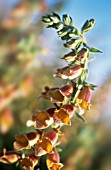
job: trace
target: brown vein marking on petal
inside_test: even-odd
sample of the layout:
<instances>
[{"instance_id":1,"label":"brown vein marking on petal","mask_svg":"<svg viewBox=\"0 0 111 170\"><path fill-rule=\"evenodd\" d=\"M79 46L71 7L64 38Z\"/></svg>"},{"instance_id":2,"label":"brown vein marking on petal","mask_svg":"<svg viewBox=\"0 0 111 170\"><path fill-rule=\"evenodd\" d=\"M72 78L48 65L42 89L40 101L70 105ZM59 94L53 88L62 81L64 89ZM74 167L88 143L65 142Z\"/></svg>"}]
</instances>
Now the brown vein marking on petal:
<instances>
[{"instance_id":1,"label":"brown vein marking on petal","mask_svg":"<svg viewBox=\"0 0 111 170\"><path fill-rule=\"evenodd\" d=\"M17 135L15 136L16 142L14 142L14 149L19 150L24 148L29 149L30 147L28 139L26 135L24 134L19 134L21 135Z\"/></svg>"},{"instance_id":2,"label":"brown vein marking on petal","mask_svg":"<svg viewBox=\"0 0 111 170\"><path fill-rule=\"evenodd\" d=\"M35 155L39 157L39 156L46 155L44 154L48 153L39 146L40 141L38 141L36 145L35 143Z\"/></svg>"},{"instance_id":3,"label":"brown vein marking on petal","mask_svg":"<svg viewBox=\"0 0 111 170\"><path fill-rule=\"evenodd\" d=\"M48 153L50 153L52 150L53 149L51 141L48 139L48 138L44 137L41 139L43 140L37 143L39 147L40 147Z\"/></svg>"},{"instance_id":4,"label":"brown vein marking on petal","mask_svg":"<svg viewBox=\"0 0 111 170\"><path fill-rule=\"evenodd\" d=\"M70 125L70 118L68 112L63 108L58 109L60 110L56 110L54 114L61 120L61 122L67 125Z\"/></svg>"},{"instance_id":5,"label":"brown vein marking on petal","mask_svg":"<svg viewBox=\"0 0 111 170\"><path fill-rule=\"evenodd\" d=\"M50 97L52 102L63 102L64 101L64 97L61 92L60 90L56 89L57 90L50 91L49 94Z\"/></svg>"},{"instance_id":6,"label":"brown vein marking on petal","mask_svg":"<svg viewBox=\"0 0 111 170\"><path fill-rule=\"evenodd\" d=\"M37 129L42 128L40 129L48 127L48 124L45 122L50 121L51 118L48 113L44 111L44 112L35 113L32 118L35 123L35 128L39 128Z\"/></svg>"},{"instance_id":7,"label":"brown vein marking on petal","mask_svg":"<svg viewBox=\"0 0 111 170\"><path fill-rule=\"evenodd\" d=\"M56 142L58 138L57 130L53 130L53 131L46 132L44 135L44 137L47 137L53 144L56 143Z\"/></svg>"},{"instance_id":8,"label":"brown vein marking on petal","mask_svg":"<svg viewBox=\"0 0 111 170\"><path fill-rule=\"evenodd\" d=\"M26 135L29 141L30 145L31 146L32 146L38 141L40 137L40 133L36 132L31 132L27 134Z\"/></svg>"}]
</instances>

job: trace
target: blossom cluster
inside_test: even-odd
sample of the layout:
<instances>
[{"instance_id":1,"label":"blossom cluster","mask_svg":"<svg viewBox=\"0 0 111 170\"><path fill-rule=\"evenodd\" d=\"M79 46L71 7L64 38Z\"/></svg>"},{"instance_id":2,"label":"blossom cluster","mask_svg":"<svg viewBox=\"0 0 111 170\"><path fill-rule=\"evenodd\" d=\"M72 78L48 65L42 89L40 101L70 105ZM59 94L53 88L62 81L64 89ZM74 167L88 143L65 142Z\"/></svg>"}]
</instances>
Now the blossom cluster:
<instances>
[{"instance_id":1,"label":"blossom cluster","mask_svg":"<svg viewBox=\"0 0 111 170\"><path fill-rule=\"evenodd\" d=\"M19 161L21 165L24 170L33 170L36 165L39 164L40 157L47 154L46 162L48 170L60 170L63 166L62 162L61 164L59 154L57 150L57 142L61 131L60 130L63 125L71 126L71 119L74 117L86 122L85 118L83 116L86 110L90 110L91 89L94 89L95 86L86 82L88 75L88 64L90 60L90 52L100 52L100 51L87 45L84 37L84 33L90 30L95 25L95 21L92 19L86 21L81 30L81 32L76 28L75 28L71 17L65 14L61 20L58 14L54 13L50 15L43 16L42 20L49 25L48 26L56 29L58 34L65 42L64 47L70 48L70 52L62 57L68 64L68 65L62 68L58 68L56 73L54 73L53 77L58 77L62 79L67 79L67 84L60 87L55 87L49 88L51 87L46 86L40 97L44 98L50 101L54 106L50 108L43 110L36 110L32 115L32 120L35 131L27 133L23 133L15 136L16 141L14 143L14 152L9 152L5 150L0 154L0 162L7 163L13 163ZM24 150L29 150L29 154L25 154ZM34 151L30 151L31 148ZM21 150L23 151L21 155Z\"/></svg>"}]
</instances>

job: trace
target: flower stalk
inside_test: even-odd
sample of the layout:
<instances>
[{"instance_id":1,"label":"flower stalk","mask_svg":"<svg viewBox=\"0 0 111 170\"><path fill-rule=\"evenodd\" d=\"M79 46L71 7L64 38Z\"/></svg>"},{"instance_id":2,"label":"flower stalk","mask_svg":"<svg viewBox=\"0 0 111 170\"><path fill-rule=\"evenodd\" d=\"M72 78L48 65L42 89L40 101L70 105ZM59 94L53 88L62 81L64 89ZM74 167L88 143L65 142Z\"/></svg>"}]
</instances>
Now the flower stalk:
<instances>
[{"instance_id":1,"label":"flower stalk","mask_svg":"<svg viewBox=\"0 0 111 170\"><path fill-rule=\"evenodd\" d=\"M52 76L61 78L67 80L67 84L61 87L56 87L50 88L46 86L44 92L41 93L41 97L49 100L53 103L54 107L52 108L48 108L42 111L38 110L32 115L32 119L34 127L36 131L25 134L21 134L16 136L16 142L14 142L14 149L17 151L25 150L29 150L29 154L26 155L24 151L24 157L16 155L16 159L13 161L19 161L23 169L26 170L30 169L33 170L35 166L39 161L41 156L47 154L47 159L46 161L48 170L59 170L64 166L60 162L60 158L57 149L58 138L62 126L65 125L71 126L71 118L73 117L77 118L86 123L86 121L83 115L86 110L90 110L90 101L91 95L90 91L96 86L90 84L86 81L88 76L88 65L90 58L90 52L102 52L95 48L88 46L84 35L87 31L91 30L94 27L95 23L94 19L87 20L83 26L80 31L75 27L72 19L68 14L64 14L61 19L59 15L53 12L52 14L46 15L42 17L42 21L46 23L48 28L52 28L56 29L58 36L66 43L63 43L64 47L68 48L72 51L62 57L68 64L67 66L62 68L58 68L56 73ZM0 159L3 163L4 155L8 154L2 154ZM29 149L33 149L33 152L31 154ZM44 130L47 129L47 132Z\"/></svg>"}]
</instances>

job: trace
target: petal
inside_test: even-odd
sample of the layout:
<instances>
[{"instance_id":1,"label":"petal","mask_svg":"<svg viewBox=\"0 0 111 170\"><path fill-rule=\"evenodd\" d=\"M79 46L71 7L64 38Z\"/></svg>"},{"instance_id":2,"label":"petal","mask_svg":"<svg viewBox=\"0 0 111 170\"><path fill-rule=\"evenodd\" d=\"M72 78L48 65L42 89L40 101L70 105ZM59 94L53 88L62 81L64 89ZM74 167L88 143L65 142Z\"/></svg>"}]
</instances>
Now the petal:
<instances>
[{"instance_id":1,"label":"petal","mask_svg":"<svg viewBox=\"0 0 111 170\"><path fill-rule=\"evenodd\" d=\"M26 170L33 170L34 169L34 165L32 160L31 159L26 157L25 159L24 157L20 163L23 169Z\"/></svg>"},{"instance_id":2,"label":"petal","mask_svg":"<svg viewBox=\"0 0 111 170\"><path fill-rule=\"evenodd\" d=\"M63 95L64 95L69 98L69 96L70 98L72 94L74 89L74 84L69 84L71 85L66 85L61 88L60 89Z\"/></svg>"},{"instance_id":3,"label":"petal","mask_svg":"<svg viewBox=\"0 0 111 170\"><path fill-rule=\"evenodd\" d=\"M50 153L52 150L52 145L51 141L47 138L43 137L42 140L41 144L39 145L48 153Z\"/></svg>"},{"instance_id":4,"label":"petal","mask_svg":"<svg viewBox=\"0 0 111 170\"><path fill-rule=\"evenodd\" d=\"M24 134L19 134L21 135L17 135L15 136L16 142L14 142L14 149L18 150L25 149L23 148L29 149L30 147L28 139L26 135Z\"/></svg>"},{"instance_id":5,"label":"petal","mask_svg":"<svg viewBox=\"0 0 111 170\"><path fill-rule=\"evenodd\" d=\"M35 132L31 132L27 134L26 135L29 141L30 145L31 146L32 146L38 141L40 137L40 133Z\"/></svg>"},{"instance_id":6,"label":"petal","mask_svg":"<svg viewBox=\"0 0 111 170\"><path fill-rule=\"evenodd\" d=\"M86 102L90 102L91 95L90 88L91 87L87 86L83 88L80 92L78 96L79 99L82 99L86 101Z\"/></svg>"},{"instance_id":7,"label":"petal","mask_svg":"<svg viewBox=\"0 0 111 170\"><path fill-rule=\"evenodd\" d=\"M53 130L53 131L46 132L44 135L44 137L46 137L53 143L51 144L55 144L58 138L58 135L57 130Z\"/></svg>"},{"instance_id":8,"label":"petal","mask_svg":"<svg viewBox=\"0 0 111 170\"><path fill-rule=\"evenodd\" d=\"M50 91L49 94L50 97L52 102L54 103L57 102L59 103L64 102L65 98L61 92L60 90L56 89L57 90Z\"/></svg>"},{"instance_id":9,"label":"petal","mask_svg":"<svg viewBox=\"0 0 111 170\"><path fill-rule=\"evenodd\" d=\"M69 104L65 104L67 105L63 105L62 108L66 110L69 114L70 118L72 118L74 114L74 106Z\"/></svg>"}]
</instances>

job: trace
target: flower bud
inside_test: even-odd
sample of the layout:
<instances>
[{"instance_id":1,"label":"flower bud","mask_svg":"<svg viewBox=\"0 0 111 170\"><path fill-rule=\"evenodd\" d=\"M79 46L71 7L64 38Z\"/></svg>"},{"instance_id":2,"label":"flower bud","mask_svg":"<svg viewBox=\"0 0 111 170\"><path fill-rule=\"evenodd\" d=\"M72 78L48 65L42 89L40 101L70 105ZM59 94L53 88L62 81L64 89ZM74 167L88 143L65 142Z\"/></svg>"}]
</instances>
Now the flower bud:
<instances>
[{"instance_id":1,"label":"flower bud","mask_svg":"<svg viewBox=\"0 0 111 170\"><path fill-rule=\"evenodd\" d=\"M74 52L76 51L73 51L65 55L64 56L62 59L67 60L65 61L71 62L75 60L75 57L78 55Z\"/></svg>"},{"instance_id":2,"label":"flower bud","mask_svg":"<svg viewBox=\"0 0 111 170\"><path fill-rule=\"evenodd\" d=\"M84 24L82 28L82 31L83 33L88 31L92 29L94 27L95 23L94 19L89 19L91 20L87 20Z\"/></svg>"}]
</instances>

